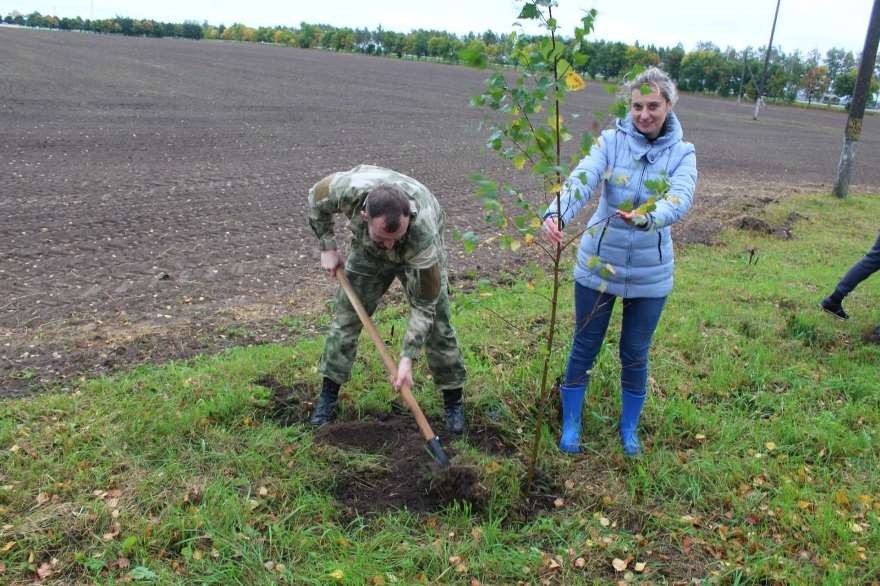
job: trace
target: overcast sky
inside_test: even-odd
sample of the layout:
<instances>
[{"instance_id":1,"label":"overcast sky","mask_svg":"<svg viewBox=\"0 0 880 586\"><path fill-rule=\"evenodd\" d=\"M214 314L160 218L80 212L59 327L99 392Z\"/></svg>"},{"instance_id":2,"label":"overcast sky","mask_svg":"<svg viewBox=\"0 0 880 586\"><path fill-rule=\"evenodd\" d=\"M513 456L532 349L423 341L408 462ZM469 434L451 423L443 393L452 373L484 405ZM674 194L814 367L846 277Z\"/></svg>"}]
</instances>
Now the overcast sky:
<instances>
[{"instance_id":1,"label":"overcast sky","mask_svg":"<svg viewBox=\"0 0 880 586\"><path fill-rule=\"evenodd\" d=\"M43 14L89 18L107 18L118 16L176 22L187 20L206 21L215 25L239 22L252 27L281 25L297 27L302 22L375 29L379 25L388 30L404 32L419 28L443 30L460 34L485 31L510 32L521 2L514 0L327 0L314 2L269 0L81 0L0 0L0 11L5 15L15 10L25 14L37 11ZM730 46L737 48L765 46L769 39L776 0L599 0L585 1L561 0L557 15L569 36L582 10L595 7L599 12L594 38L671 47L680 42L689 51L700 41L710 41L723 48ZM774 44L785 51L818 49L823 53L831 47L841 47L858 54L863 47L872 0L782 0Z\"/></svg>"}]
</instances>

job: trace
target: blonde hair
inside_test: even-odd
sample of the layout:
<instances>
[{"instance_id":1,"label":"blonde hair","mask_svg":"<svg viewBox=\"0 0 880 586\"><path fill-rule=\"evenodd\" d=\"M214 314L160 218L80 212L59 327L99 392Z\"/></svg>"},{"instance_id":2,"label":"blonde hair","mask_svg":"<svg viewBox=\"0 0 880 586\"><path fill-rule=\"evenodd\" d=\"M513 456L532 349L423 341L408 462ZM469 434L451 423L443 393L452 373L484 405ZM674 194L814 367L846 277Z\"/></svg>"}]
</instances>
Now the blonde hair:
<instances>
[{"instance_id":1,"label":"blonde hair","mask_svg":"<svg viewBox=\"0 0 880 586\"><path fill-rule=\"evenodd\" d=\"M624 97L628 102L631 98L633 91L640 90L642 86L647 85L656 87L660 93L669 103L671 107L674 107L678 99L677 89L675 84L666 72L656 67L649 67L630 81L625 83L623 86Z\"/></svg>"}]
</instances>

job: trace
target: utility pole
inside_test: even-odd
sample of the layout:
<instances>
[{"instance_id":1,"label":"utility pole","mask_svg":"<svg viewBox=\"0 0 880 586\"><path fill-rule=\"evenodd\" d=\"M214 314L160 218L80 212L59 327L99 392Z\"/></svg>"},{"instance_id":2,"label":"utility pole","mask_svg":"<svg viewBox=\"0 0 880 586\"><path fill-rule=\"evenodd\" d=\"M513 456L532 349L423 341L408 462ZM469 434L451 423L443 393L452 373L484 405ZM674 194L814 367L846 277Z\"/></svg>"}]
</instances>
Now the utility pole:
<instances>
[{"instance_id":1,"label":"utility pole","mask_svg":"<svg viewBox=\"0 0 880 586\"><path fill-rule=\"evenodd\" d=\"M753 119L758 120L759 109L762 101L763 95L766 90L766 78L770 55L772 47L780 4L782 0L777 0L777 4L774 17L769 43L766 51L761 82L757 89L755 108Z\"/></svg>"},{"instance_id":2,"label":"utility pole","mask_svg":"<svg viewBox=\"0 0 880 586\"><path fill-rule=\"evenodd\" d=\"M856 148L861 132L863 119L872 76L880 39L880 0L874 0L873 6L865 39L864 47L850 106L843 146L837 170L833 192L837 198L845 198L848 192L851 171L855 156Z\"/></svg>"},{"instance_id":3,"label":"utility pole","mask_svg":"<svg viewBox=\"0 0 880 586\"><path fill-rule=\"evenodd\" d=\"M744 49L743 66L739 87L737 103L740 104L742 99L744 82L744 79L746 71L749 48Z\"/></svg>"}]
</instances>

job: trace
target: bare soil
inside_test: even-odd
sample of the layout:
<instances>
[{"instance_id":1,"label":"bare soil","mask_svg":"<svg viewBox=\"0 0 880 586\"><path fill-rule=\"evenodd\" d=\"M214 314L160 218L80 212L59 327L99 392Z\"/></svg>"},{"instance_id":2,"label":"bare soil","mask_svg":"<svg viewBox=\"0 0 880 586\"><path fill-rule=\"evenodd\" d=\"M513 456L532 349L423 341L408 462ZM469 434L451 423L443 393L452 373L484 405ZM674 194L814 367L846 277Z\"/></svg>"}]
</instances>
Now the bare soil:
<instances>
[{"instance_id":1,"label":"bare soil","mask_svg":"<svg viewBox=\"0 0 880 586\"><path fill-rule=\"evenodd\" d=\"M281 325L281 316L309 317L324 310L334 285L318 270L318 253L305 219L307 189L327 173L367 162L390 167L418 178L438 196L449 214L449 228L488 234L468 176L479 171L526 189L534 186L527 175L513 172L483 146L488 133L479 128L482 113L467 106L469 97L480 92L487 73L460 67L256 44L121 37L0 27L0 370L0 396L13 396L48 388L73 388L79 379L143 363L210 353L228 346L282 341L304 333ZM829 191L838 159L846 117L843 113L770 106L753 122L751 105L685 94L677 107L688 140L696 144L700 174L696 207L675 232L678 243L709 243L719 228L777 198L796 193ZM487 246L471 257L450 241L453 284L515 271L523 256L502 254ZM853 181L853 192L880 193L880 118L866 118ZM592 112L603 110L611 99L598 83L571 97L572 110L584 113L572 126L590 124Z\"/></svg>"}]
</instances>

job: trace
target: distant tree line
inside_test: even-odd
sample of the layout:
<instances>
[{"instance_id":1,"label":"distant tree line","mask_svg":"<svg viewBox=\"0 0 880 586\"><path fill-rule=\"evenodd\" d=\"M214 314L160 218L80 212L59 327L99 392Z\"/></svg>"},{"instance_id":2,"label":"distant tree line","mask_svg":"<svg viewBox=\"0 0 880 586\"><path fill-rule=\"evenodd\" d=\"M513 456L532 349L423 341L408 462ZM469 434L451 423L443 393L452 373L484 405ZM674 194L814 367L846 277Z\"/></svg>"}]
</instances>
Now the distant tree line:
<instances>
[{"instance_id":1,"label":"distant tree line","mask_svg":"<svg viewBox=\"0 0 880 586\"><path fill-rule=\"evenodd\" d=\"M669 72L683 91L721 95L725 97L741 95L753 101L760 91L767 98L791 102L799 97L809 102L827 99L830 94L845 98L853 93L859 59L850 51L832 47L823 57L816 49L804 54L797 50L787 54L779 48L772 49L765 87L760 88L765 48L737 50L731 47L723 50L709 42L701 42L689 53L680 43L672 48L598 40L588 43L588 60L581 72L595 79L615 79L636 65L657 65ZM515 66L514 43L525 41L521 36L504 35L489 31L461 36L443 31L418 29L406 34L379 28L374 30L301 23L298 28L278 26L253 28L237 23L227 27L194 22L172 23L122 17L94 20L43 15L36 11L25 16L13 11L2 20L7 23L34 27L136 36L229 40L287 45L297 47L438 60L471 65L499 64ZM875 75L871 87L872 96L880 89L880 65L875 64Z\"/></svg>"}]
</instances>

